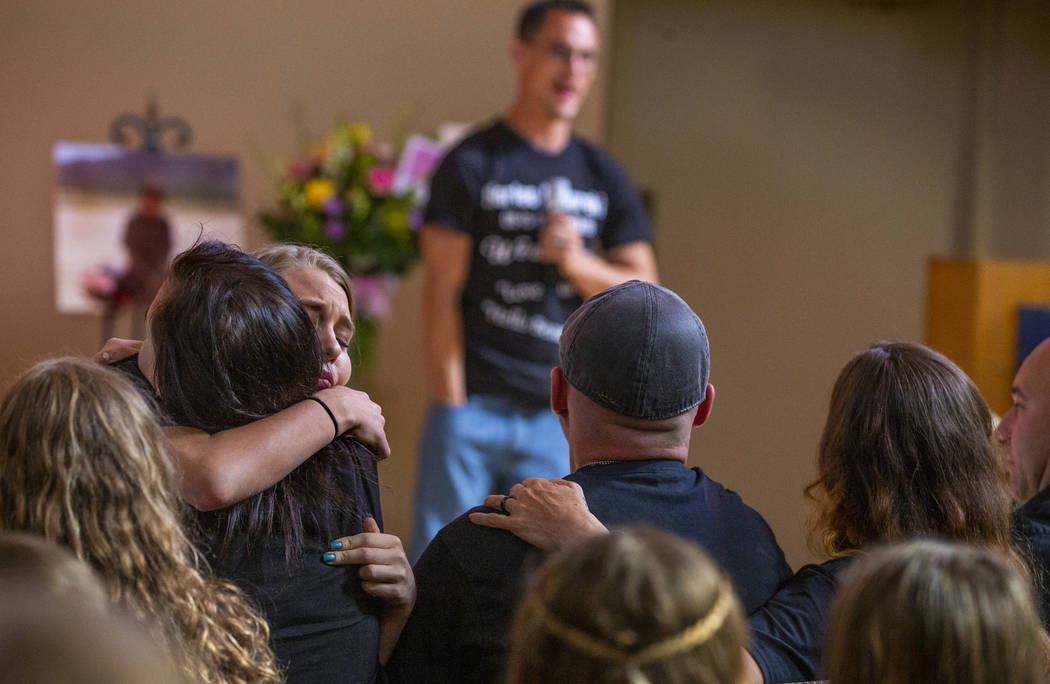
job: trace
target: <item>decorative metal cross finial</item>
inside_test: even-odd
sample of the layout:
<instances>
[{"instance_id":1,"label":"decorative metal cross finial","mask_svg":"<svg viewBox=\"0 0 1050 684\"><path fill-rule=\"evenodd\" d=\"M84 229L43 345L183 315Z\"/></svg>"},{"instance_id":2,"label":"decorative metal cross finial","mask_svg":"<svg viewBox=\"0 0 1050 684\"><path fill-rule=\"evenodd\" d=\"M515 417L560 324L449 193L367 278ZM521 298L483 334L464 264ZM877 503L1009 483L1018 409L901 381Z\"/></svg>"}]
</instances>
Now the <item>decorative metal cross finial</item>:
<instances>
[{"instance_id":1,"label":"decorative metal cross finial","mask_svg":"<svg viewBox=\"0 0 1050 684\"><path fill-rule=\"evenodd\" d=\"M171 131L174 135L171 148L178 149L188 146L193 136L192 128L185 120L177 116L159 117L156 98L151 94L147 100L145 117L132 113L124 113L117 116L110 124L110 138L113 142L130 147L129 129L136 132L141 141L141 150L157 154L162 151L165 132Z\"/></svg>"}]
</instances>

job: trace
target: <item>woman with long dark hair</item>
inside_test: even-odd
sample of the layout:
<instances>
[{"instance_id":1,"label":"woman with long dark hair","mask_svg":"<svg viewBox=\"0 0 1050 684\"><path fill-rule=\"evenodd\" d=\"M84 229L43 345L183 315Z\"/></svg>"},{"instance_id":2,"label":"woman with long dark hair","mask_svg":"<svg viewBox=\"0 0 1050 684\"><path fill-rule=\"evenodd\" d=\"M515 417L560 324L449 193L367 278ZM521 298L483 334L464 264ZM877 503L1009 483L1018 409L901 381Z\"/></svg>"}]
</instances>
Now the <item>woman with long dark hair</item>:
<instances>
[{"instance_id":1,"label":"woman with long dark hair","mask_svg":"<svg viewBox=\"0 0 1050 684\"><path fill-rule=\"evenodd\" d=\"M293 682L330 680L335 674L353 681L371 681L394 643L414 600L414 583L398 539L378 532L380 510L375 457L357 442L338 437L274 484L231 506L197 515L203 544L217 572L236 581L258 601L273 630L274 649ZM146 338L137 365L156 390L167 419L173 424L215 433L258 422L314 395L327 363L311 318L282 278L261 261L221 243L205 242L178 256L149 313ZM334 538L352 534L336 543L351 547L339 552L339 562L362 564L360 569L329 566L318 558Z\"/></svg>"},{"instance_id":2,"label":"woman with long dark hair","mask_svg":"<svg viewBox=\"0 0 1050 684\"><path fill-rule=\"evenodd\" d=\"M1001 480L991 443L992 418L978 389L962 370L941 354L916 343L877 342L853 358L841 371L833 388L827 420L820 442L816 478L805 491L812 504L811 546L831 559L821 564L803 566L749 621L751 633L751 674L753 681L780 682L813 679L819 674L825 622L831 598L843 574L860 552L875 545L921 537L943 538L972 544L999 553L1028 577L1027 569L1012 546L1008 494Z\"/></svg>"},{"instance_id":3,"label":"woman with long dark hair","mask_svg":"<svg viewBox=\"0 0 1050 684\"><path fill-rule=\"evenodd\" d=\"M352 367L348 351L354 336L354 300L348 275L333 257L305 245L276 243L257 250L254 255L280 275L305 308L313 321L325 360L312 400L300 401L264 419L212 433L186 426L165 426L178 465L178 488L183 499L200 511L223 509L272 486L332 440L333 428L368 447L381 460L390 454L381 407L364 392L348 387ZM112 364L138 377L152 391L139 372L137 355L143 342L113 338L95 356L96 362Z\"/></svg>"}]
</instances>

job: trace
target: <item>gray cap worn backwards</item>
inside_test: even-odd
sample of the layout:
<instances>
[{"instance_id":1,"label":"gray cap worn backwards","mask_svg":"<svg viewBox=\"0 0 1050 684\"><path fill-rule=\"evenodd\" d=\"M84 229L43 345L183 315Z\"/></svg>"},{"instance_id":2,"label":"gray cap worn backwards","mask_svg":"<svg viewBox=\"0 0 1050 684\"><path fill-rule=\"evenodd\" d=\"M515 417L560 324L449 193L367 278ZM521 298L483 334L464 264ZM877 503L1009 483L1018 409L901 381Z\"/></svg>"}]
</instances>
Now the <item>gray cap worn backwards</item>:
<instances>
[{"instance_id":1,"label":"gray cap worn backwards","mask_svg":"<svg viewBox=\"0 0 1050 684\"><path fill-rule=\"evenodd\" d=\"M704 400L709 374L709 345L705 330L699 318L679 296L665 288L633 279L594 295L572 314L564 325L559 344L560 366L567 381L577 390L596 403L621 415L646 420L659 420L675 416L695 407Z\"/></svg>"}]
</instances>

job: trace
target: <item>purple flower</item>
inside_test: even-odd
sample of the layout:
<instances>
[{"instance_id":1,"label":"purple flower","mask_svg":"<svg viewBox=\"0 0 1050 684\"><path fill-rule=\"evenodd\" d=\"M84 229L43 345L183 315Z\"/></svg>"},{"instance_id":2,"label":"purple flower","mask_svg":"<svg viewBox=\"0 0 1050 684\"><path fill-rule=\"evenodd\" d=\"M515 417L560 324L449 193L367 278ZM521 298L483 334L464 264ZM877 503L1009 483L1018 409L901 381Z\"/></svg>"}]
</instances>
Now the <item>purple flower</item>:
<instances>
[{"instance_id":1,"label":"purple flower","mask_svg":"<svg viewBox=\"0 0 1050 684\"><path fill-rule=\"evenodd\" d=\"M346 235L345 227L339 217L329 217L325 224L324 233L329 240L336 241L343 239Z\"/></svg>"},{"instance_id":2,"label":"purple flower","mask_svg":"<svg viewBox=\"0 0 1050 684\"><path fill-rule=\"evenodd\" d=\"M343 202L339 197L333 194L321 202L320 209L331 219L341 218L343 209Z\"/></svg>"},{"instance_id":3,"label":"purple flower","mask_svg":"<svg viewBox=\"0 0 1050 684\"><path fill-rule=\"evenodd\" d=\"M418 232L422 225L424 220L424 212L422 207L417 206L411 210L407 218L408 225L414 232Z\"/></svg>"}]
</instances>

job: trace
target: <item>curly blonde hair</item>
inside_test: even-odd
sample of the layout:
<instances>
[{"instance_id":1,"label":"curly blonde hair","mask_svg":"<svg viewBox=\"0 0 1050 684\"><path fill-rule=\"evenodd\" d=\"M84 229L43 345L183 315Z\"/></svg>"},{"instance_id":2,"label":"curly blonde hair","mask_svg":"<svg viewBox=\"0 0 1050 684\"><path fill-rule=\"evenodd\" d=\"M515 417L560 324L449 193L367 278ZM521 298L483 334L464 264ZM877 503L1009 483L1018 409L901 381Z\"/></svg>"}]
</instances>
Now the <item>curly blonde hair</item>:
<instances>
[{"instance_id":1,"label":"curly blonde hair","mask_svg":"<svg viewBox=\"0 0 1050 684\"><path fill-rule=\"evenodd\" d=\"M251 607L242 592L232 584L211 575L184 532L178 506L175 477L162 433L145 399L117 372L75 359L57 359L39 363L23 375L0 404L0 529L33 533L63 545L96 570L113 600L124 605L171 646L190 676L198 681L239 683L280 681L280 675L270 648L268 625Z\"/></svg>"},{"instance_id":2,"label":"curly blonde hair","mask_svg":"<svg viewBox=\"0 0 1050 684\"><path fill-rule=\"evenodd\" d=\"M746 642L742 611L728 579L702 549L663 531L637 525L594 538L552 557L537 573L516 614L513 627L506 682L512 684L546 681L604 682L608 684L735 684L744 681L743 649Z\"/></svg>"}]
</instances>

